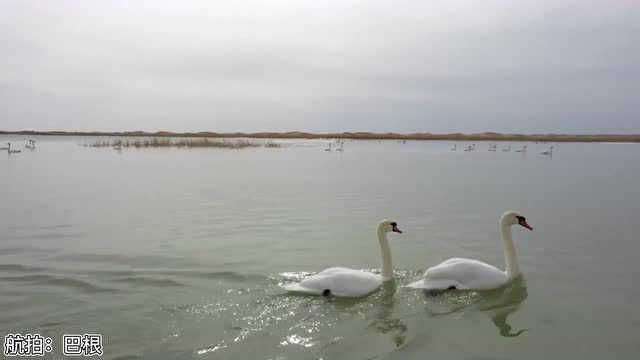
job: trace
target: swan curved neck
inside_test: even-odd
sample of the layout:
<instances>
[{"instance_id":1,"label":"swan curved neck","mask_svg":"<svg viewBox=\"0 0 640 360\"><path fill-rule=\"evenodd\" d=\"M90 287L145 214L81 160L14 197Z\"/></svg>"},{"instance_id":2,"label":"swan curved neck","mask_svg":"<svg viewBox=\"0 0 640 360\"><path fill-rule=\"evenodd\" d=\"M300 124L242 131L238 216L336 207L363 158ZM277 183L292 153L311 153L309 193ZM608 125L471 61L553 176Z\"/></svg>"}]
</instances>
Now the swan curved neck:
<instances>
[{"instance_id":1,"label":"swan curved neck","mask_svg":"<svg viewBox=\"0 0 640 360\"><path fill-rule=\"evenodd\" d=\"M503 218L500 224L501 235L503 242L505 262L505 270L508 278L513 279L520 275L520 271L517 257L515 249L512 238L511 226Z\"/></svg>"},{"instance_id":2,"label":"swan curved neck","mask_svg":"<svg viewBox=\"0 0 640 360\"><path fill-rule=\"evenodd\" d=\"M390 248L387 237L386 232L379 228L378 231L378 236L380 247L382 259L382 277L383 281L387 281L392 280L393 276L393 267Z\"/></svg>"}]
</instances>

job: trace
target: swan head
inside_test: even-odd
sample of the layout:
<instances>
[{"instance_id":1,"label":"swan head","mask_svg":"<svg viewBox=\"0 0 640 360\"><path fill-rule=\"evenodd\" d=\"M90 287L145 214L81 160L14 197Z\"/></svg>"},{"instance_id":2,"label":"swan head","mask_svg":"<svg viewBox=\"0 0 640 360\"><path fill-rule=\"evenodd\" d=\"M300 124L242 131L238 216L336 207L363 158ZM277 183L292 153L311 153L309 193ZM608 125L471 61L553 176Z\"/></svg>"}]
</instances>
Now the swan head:
<instances>
[{"instance_id":1,"label":"swan head","mask_svg":"<svg viewBox=\"0 0 640 360\"><path fill-rule=\"evenodd\" d=\"M527 222L525 217L521 215L514 211L509 211L505 212L502 216L501 221L504 224L511 226L515 225L519 225L529 230L533 231L533 229Z\"/></svg>"},{"instance_id":2,"label":"swan head","mask_svg":"<svg viewBox=\"0 0 640 360\"><path fill-rule=\"evenodd\" d=\"M385 219L379 224L378 229L379 232L387 233L392 232L400 233L401 235L402 231L398 228L398 226L397 222L391 220L387 220Z\"/></svg>"}]
</instances>

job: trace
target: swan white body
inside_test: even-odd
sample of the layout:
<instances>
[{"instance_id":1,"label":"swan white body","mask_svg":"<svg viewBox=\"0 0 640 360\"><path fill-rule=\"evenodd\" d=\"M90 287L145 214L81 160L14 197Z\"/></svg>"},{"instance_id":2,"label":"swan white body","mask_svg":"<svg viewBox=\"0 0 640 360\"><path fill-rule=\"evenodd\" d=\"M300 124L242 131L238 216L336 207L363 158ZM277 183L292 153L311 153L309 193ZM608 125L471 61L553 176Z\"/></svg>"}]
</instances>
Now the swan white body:
<instances>
[{"instance_id":1,"label":"swan white body","mask_svg":"<svg viewBox=\"0 0 640 360\"><path fill-rule=\"evenodd\" d=\"M314 295L323 295L330 294L340 297L360 297L368 294L374 291L381 286L384 280L381 275L354 269L339 267L332 267L324 270L316 274L305 279L299 283L295 284L291 284L283 286L287 291L304 293Z\"/></svg>"},{"instance_id":2,"label":"swan white body","mask_svg":"<svg viewBox=\"0 0 640 360\"><path fill-rule=\"evenodd\" d=\"M551 147L547 150L541 153L543 155L552 155L553 153L553 146L549 146Z\"/></svg>"},{"instance_id":3,"label":"swan white body","mask_svg":"<svg viewBox=\"0 0 640 360\"><path fill-rule=\"evenodd\" d=\"M26 142L25 147L26 148L32 150L36 149L35 148L35 141L30 139Z\"/></svg>"},{"instance_id":4,"label":"swan white body","mask_svg":"<svg viewBox=\"0 0 640 360\"><path fill-rule=\"evenodd\" d=\"M527 223L525 218L512 211L508 211L502 215L500 223L501 236L504 244L505 264L506 268L504 271L496 267L478 260L463 258L452 258L427 269L422 279L408 285L406 287L428 290L445 290L449 289L472 290L486 290L498 288L506 284L520 275L519 267L516 254L511 235L511 225L518 224L528 229L533 230Z\"/></svg>"},{"instance_id":5,"label":"swan white body","mask_svg":"<svg viewBox=\"0 0 640 360\"><path fill-rule=\"evenodd\" d=\"M7 143L8 147L6 148L8 152L8 154L16 153L20 153L22 151L20 150L12 150L11 147L11 143Z\"/></svg>"},{"instance_id":6,"label":"swan white body","mask_svg":"<svg viewBox=\"0 0 640 360\"><path fill-rule=\"evenodd\" d=\"M408 287L429 290L444 290L452 288L463 290L475 289L480 290L491 289L499 287L505 284L509 279L505 272L491 265L478 260L463 258L451 258L437 265L427 269L422 279L406 286Z\"/></svg>"},{"instance_id":7,"label":"swan white body","mask_svg":"<svg viewBox=\"0 0 640 360\"><path fill-rule=\"evenodd\" d=\"M308 294L313 295L331 295L341 297L360 297L369 294L377 289L386 281L392 280L393 276L393 268L390 249L386 234L391 231L401 233L395 222L385 220L378 225L378 236L381 252L383 265L382 270L382 274L375 274L364 271L341 267L334 267L326 269L316 274L306 278L299 283L284 285L283 288L288 291Z\"/></svg>"}]
</instances>

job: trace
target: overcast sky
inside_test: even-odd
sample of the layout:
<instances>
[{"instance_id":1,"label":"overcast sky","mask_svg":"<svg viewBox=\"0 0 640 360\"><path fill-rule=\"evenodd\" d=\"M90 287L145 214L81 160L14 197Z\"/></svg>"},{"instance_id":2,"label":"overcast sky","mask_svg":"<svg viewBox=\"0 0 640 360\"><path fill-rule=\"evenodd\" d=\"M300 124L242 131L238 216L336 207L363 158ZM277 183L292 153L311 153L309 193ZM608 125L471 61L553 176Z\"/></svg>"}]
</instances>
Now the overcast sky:
<instances>
[{"instance_id":1,"label":"overcast sky","mask_svg":"<svg viewBox=\"0 0 640 360\"><path fill-rule=\"evenodd\" d=\"M463 1L450 0L380 1L246 1L184 0L178 1L0 0L0 129L79 130L264 131L378 131L417 132L624 133L640 133L640 0Z\"/></svg>"}]
</instances>

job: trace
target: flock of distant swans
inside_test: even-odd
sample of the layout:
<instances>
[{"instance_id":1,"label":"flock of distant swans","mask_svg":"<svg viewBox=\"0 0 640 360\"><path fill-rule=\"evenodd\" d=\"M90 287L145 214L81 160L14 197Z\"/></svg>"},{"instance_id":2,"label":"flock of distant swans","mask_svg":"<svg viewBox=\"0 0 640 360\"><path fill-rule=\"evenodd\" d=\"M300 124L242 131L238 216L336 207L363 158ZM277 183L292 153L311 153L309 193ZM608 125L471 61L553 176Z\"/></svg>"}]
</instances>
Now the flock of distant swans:
<instances>
[{"instance_id":1,"label":"flock of distant swans","mask_svg":"<svg viewBox=\"0 0 640 360\"><path fill-rule=\"evenodd\" d=\"M324 149L324 151L328 152L335 151L339 152L343 152L344 148L344 141L342 140L338 140L337 139L335 148L332 149L332 144L334 143L329 143L327 148Z\"/></svg>"},{"instance_id":2,"label":"flock of distant swans","mask_svg":"<svg viewBox=\"0 0 640 360\"><path fill-rule=\"evenodd\" d=\"M0 150L6 150L8 154L14 154L22 152L20 151L22 150L12 149L11 146L11 142L6 142L7 146L5 147L0 147ZM24 147L31 150L35 150L35 148L36 140L28 139Z\"/></svg>"},{"instance_id":3,"label":"flock of distant swans","mask_svg":"<svg viewBox=\"0 0 640 360\"><path fill-rule=\"evenodd\" d=\"M463 148L463 151L467 152L476 151L476 144L471 144ZM550 145L548 149L540 153L542 155L552 156L554 147ZM523 153L527 153L527 145L523 145L521 148L514 150L514 152ZM489 144L488 149L489 152L496 152L498 148L496 144ZM500 150L503 152L511 152L512 150L511 145L507 145ZM450 151L458 151L457 144L454 144Z\"/></svg>"},{"instance_id":4,"label":"flock of distant swans","mask_svg":"<svg viewBox=\"0 0 640 360\"><path fill-rule=\"evenodd\" d=\"M335 142L335 146L333 146L333 143L328 143L328 145L323 151L330 152L334 151L337 152L344 152L344 140L339 139ZM0 147L0 150L7 150L8 154L13 154L22 152L19 150L10 148L12 143L8 142L6 147ZM24 147L31 150L35 150L36 140L28 139ZM546 150L540 153L543 155L553 156L553 146L551 146ZM464 148L463 151L468 152L476 150L476 144L471 144ZM488 151L493 152L497 151L497 144L489 144ZM514 151L516 152L525 153L527 152L527 145L525 145L521 148ZM501 149L504 152L511 152L511 145L508 146ZM450 151L457 151L457 144L454 144ZM406 144L406 140L401 142Z\"/></svg>"},{"instance_id":5,"label":"flock of distant swans","mask_svg":"<svg viewBox=\"0 0 640 360\"><path fill-rule=\"evenodd\" d=\"M539 154L542 155L553 156L553 145L552 145L544 151ZM466 146L462 151L476 151L476 144L472 144ZM488 151L494 152L498 150L498 145L494 144L489 144ZM527 145L523 145L521 148L514 150L514 152L525 153L527 152ZM511 145L507 145L501 149L503 153L504 152L511 152ZM451 147L451 151L458 151L458 146L459 145L455 144Z\"/></svg>"},{"instance_id":6,"label":"flock of distant swans","mask_svg":"<svg viewBox=\"0 0 640 360\"><path fill-rule=\"evenodd\" d=\"M339 139L335 142L329 142L324 150L326 152L330 152L334 151L339 152L344 152L344 140ZM476 143L465 146L462 150L465 152L471 152L476 150ZM540 153L541 155L552 156L554 147L550 146L548 149ZM527 153L527 145L523 145L521 148L513 150L514 152L523 153ZM496 152L498 149L496 144L489 144L488 149L489 152ZM503 152L511 152L512 150L511 145L507 145L500 150ZM458 150L457 144L454 144L450 151L454 151L454 152ZM406 144L406 139L401 142Z\"/></svg>"},{"instance_id":7,"label":"flock of distant swans","mask_svg":"<svg viewBox=\"0 0 640 360\"><path fill-rule=\"evenodd\" d=\"M431 292L453 290L487 290L494 289L504 286L521 275L512 236L511 226L518 225L529 230L533 230L524 217L513 211L507 211L500 218L500 230L503 246L505 261L505 271L494 266L475 259L459 258L451 258L437 265L427 268L422 278L404 286L408 288L419 289ZM387 234L391 232L402 233L395 221L384 220L377 226L377 233L382 259L382 271L380 275L362 270L339 267L328 268L297 283L282 285L286 291L314 295L345 297L361 297L376 291L382 284L393 279L393 264Z\"/></svg>"}]
</instances>

